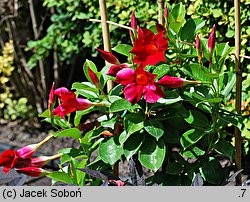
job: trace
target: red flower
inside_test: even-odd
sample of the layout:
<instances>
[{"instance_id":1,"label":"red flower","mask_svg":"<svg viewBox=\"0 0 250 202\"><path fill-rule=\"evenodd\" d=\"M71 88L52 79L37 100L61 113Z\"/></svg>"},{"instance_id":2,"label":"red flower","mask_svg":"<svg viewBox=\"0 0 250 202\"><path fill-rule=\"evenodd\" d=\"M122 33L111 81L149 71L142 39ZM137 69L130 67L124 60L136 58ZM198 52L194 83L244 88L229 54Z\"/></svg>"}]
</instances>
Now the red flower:
<instances>
[{"instance_id":1,"label":"red flower","mask_svg":"<svg viewBox=\"0 0 250 202\"><path fill-rule=\"evenodd\" d=\"M15 170L19 173L22 173L29 176L34 177L40 177L50 173L52 173L41 168L35 167L25 167L23 168L18 168Z\"/></svg>"},{"instance_id":2,"label":"red flower","mask_svg":"<svg viewBox=\"0 0 250 202\"><path fill-rule=\"evenodd\" d=\"M125 68L120 71L117 73L116 82L121 84L125 86L124 91L124 95L127 100L133 104L137 103L141 98L143 96L146 101L150 103L154 103L160 98L164 96L165 96L164 93L154 80L157 76L146 71L141 67L139 67L135 70L134 70L130 68Z\"/></svg>"},{"instance_id":3,"label":"red flower","mask_svg":"<svg viewBox=\"0 0 250 202\"><path fill-rule=\"evenodd\" d=\"M56 108L53 110L52 114L55 115L59 116L62 118L66 115L72 112L78 111L79 110L83 110L87 109L92 106L92 102L88 101L90 100L80 98L76 98L76 97L75 93L68 90L67 88L63 87L55 90L54 93L55 94L58 96L62 103Z\"/></svg>"},{"instance_id":4,"label":"red flower","mask_svg":"<svg viewBox=\"0 0 250 202\"><path fill-rule=\"evenodd\" d=\"M122 65L112 65L109 69L107 73L107 75L109 75L115 77L116 77L117 73L124 68L128 68L129 67L128 64L124 63L120 64Z\"/></svg>"},{"instance_id":5,"label":"red flower","mask_svg":"<svg viewBox=\"0 0 250 202\"><path fill-rule=\"evenodd\" d=\"M3 152L2 153L0 156L0 166L1 166L5 167L1 170L5 173L7 173L13 168L14 168L15 165L18 158L17 152L14 150L7 150Z\"/></svg>"},{"instance_id":6,"label":"red flower","mask_svg":"<svg viewBox=\"0 0 250 202\"><path fill-rule=\"evenodd\" d=\"M167 50L168 46L168 39L164 36L165 32L166 31L161 31L161 32L155 35L151 30L145 28L143 29L139 27L138 32L138 37L135 42L133 48L130 52L136 55L134 59L134 62L138 64L142 67L144 67L148 65L155 65L160 62L166 62L166 59L164 55L164 51Z\"/></svg>"}]
</instances>

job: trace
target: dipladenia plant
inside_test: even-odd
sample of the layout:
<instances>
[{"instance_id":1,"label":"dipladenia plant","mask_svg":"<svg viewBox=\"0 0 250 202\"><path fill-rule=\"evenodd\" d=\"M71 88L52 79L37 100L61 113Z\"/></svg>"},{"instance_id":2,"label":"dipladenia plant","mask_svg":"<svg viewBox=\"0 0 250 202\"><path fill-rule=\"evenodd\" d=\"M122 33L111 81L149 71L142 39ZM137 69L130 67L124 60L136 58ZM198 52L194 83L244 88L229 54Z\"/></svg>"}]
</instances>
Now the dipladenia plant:
<instances>
[{"instance_id":1,"label":"dipladenia plant","mask_svg":"<svg viewBox=\"0 0 250 202\"><path fill-rule=\"evenodd\" d=\"M224 185L230 173L230 168L223 168L216 157L228 158L233 165L234 157L234 147L224 130L228 124L240 125L239 117L222 109L235 83L235 77L233 73L224 71L225 61L229 59L232 48L226 43L216 43L215 27L214 25L209 36L199 36L199 29L205 25L204 21L198 18L192 18L186 19L184 6L180 3L169 9L164 7L164 16L165 22L161 24L157 23L150 27L141 27L136 18L136 12L132 12L129 33L132 42L125 44L119 44L111 49L112 51L127 57L127 61L120 61L117 56L99 47L95 50L99 53L99 58L105 60L108 64L102 68L97 66L91 61L87 59L83 67L83 75L88 81L73 83L71 89L60 87L54 90L54 83L50 92L48 109L40 115L46 121L51 123L58 130L53 133L54 137L68 136L79 140L79 148L62 148L59 152L60 162L60 170L47 173L41 170L41 163L31 164L24 168L16 168L17 171L35 176L41 173L53 179L53 182L60 181L67 184L86 185L106 185L111 184L121 186L138 184L134 179L142 176L141 170L145 168L151 171L150 176L144 181L143 185L191 185L198 172L204 185ZM121 181L117 175L117 165L130 161L135 165L132 170L137 170L138 176L130 178L133 173L129 173L126 180ZM92 112L98 114L98 118L87 127L82 118ZM15 167L15 153L10 160L2 161L6 171ZM106 84L107 80L113 80L115 87L106 93ZM90 158L95 150L99 152L95 159ZM6 153L2 153L1 159L5 158Z\"/></svg>"}]
</instances>

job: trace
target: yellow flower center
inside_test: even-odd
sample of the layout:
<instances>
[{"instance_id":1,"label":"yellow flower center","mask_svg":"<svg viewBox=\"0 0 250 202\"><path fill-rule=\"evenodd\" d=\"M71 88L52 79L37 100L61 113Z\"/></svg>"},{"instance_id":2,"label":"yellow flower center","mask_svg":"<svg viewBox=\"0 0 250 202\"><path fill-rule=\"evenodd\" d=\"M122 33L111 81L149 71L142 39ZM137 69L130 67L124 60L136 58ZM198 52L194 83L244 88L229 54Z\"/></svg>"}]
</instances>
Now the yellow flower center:
<instances>
[{"instance_id":1,"label":"yellow flower center","mask_svg":"<svg viewBox=\"0 0 250 202\"><path fill-rule=\"evenodd\" d=\"M148 77L144 74L140 74L136 76L136 83L140 85L147 85L148 83Z\"/></svg>"}]
</instances>

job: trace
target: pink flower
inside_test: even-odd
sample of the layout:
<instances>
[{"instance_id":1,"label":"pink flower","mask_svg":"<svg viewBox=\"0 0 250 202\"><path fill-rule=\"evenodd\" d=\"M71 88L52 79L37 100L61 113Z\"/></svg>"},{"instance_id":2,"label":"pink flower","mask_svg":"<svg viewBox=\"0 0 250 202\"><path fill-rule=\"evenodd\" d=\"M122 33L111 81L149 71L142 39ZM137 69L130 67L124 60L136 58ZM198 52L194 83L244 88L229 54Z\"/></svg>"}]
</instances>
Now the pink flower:
<instances>
[{"instance_id":1,"label":"pink flower","mask_svg":"<svg viewBox=\"0 0 250 202\"><path fill-rule=\"evenodd\" d=\"M166 62L165 53L164 51L167 50L168 46L168 39L164 36L165 32L166 31L161 31L161 32L155 35L151 30L145 28L143 29L139 27L138 32L138 37L135 42L133 48L130 52L131 53L135 54L134 62L138 64L142 67L146 67L148 65L155 65L160 62Z\"/></svg>"},{"instance_id":2,"label":"pink flower","mask_svg":"<svg viewBox=\"0 0 250 202\"><path fill-rule=\"evenodd\" d=\"M125 186L125 182L124 182L120 180L109 180L109 182L116 184L118 186Z\"/></svg>"},{"instance_id":3,"label":"pink flower","mask_svg":"<svg viewBox=\"0 0 250 202\"><path fill-rule=\"evenodd\" d=\"M50 173L52 173L41 168L35 167L25 167L23 168L18 168L15 170L19 173L22 173L29 176L34 177L40 177Z\"/></svg>"},{"instance_id":4,"label":"pink flower","mask_svg":"<svg viewBox=\"0 0 250 202\"><path fill-rule=\"evenodd\" d=\"M5 173L8 173L15 165L18 158L17 152L14 150L7 150L3 152L2 152L0 156L0 166L1 166L5 167L1 170Z\"/></svg>"},{"instance_id":5,"label":"pink flower","mask_svg":"<svg viewBox=\"0 0 250 202\"><path fill-rule=\"evenodd\" d=\"M66 115L72 112L78 111L79 110L83 110L87 109L92 106L92 102L88 101L90 100L80 98L76 98L76 97L75 93L70 91L66 88L64 87L63 87L56 89L54 92L54 94L58 96L62 103L56 108L53 110L52 114L55 115L59 116L62 118Z\"/></svg>"},{"instance_id":6,"label":"pink flower","mask_svg":"<svg viewBox=\"0 0 250 202\"><path fill-rule=\"evenodd\" d=\"M124 91L124 95L127 100L133 104L137 103L141 98L143 96L146 101L150 103L154 103L160 98L165 96L164 92L162 90L156 83L154 80L157 76L146 71L141 67L139 67L135 70L134 70L130 68L125 68L121 70L117 73L116 82L121 84L125 86Z\"/></svg>"},{"instance_id":7,"label":"pink flower","mask_svg":"<svg viewBox=\"0 0 250 202\"><path fill-rule=\"evenodd\" d=\"M210 54L211 54L215 47L216 38L216 34L215 29L216 31L216 27L214 24L212 30L210 33L208 40L208 50Z\"/></svg>"}]
</instances>

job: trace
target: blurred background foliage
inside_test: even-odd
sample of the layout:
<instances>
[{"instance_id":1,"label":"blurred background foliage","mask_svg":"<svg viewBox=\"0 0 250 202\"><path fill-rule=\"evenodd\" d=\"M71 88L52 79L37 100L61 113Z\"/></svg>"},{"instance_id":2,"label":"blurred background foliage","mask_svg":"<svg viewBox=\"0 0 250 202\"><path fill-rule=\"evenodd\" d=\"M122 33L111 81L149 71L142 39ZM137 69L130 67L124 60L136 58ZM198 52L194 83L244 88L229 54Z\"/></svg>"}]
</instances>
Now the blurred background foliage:
<instances>
[{"instance_id":1,"label":"blurred background foliage","mask_svg":"<svg viewBox=\"0 0 250 202\"><path fill-rule=\"evenodd\" d=\"M4 85L9 88L14 92L10 97L1 98L1 117L3 114L3 110L12 111L6 106L9 106L10 100L16 100L25 96L25 102L20 102L26 106L31 105L36 112L40 113L46 109L48 96L51 84L55 81L57 87L61 86L70 87L73 82L86 80L82 72L82 67L86 58L91 59L100 68L104 65L104 61L97 59L97 52L95 48L103 48L101 28L101 24L92 20L100 20L99 4L99 0L39 0L35 1L31 0L2 0L0 6L0 38L1 50L3 50L6 42L12 39L14 49L13 53L14 61L7 70L13 72L8 77ZM219 1L217 0L169 0L164 2L170 10L172 5L182 2L185 6L189 17L194 18L198 17L205 21L206 25L199 30L200 37L207 37L213 25L216 24L216 33L218 42L229 42L229 46L234 46L234 9L232 0ZM146 1L134 0L107 0L108 20L117 23L129 26L130 22L131 12L134 11L141 27L150 27L156 22L158 17L157 6L157 0ZM241 55L249 55L250 48L249 44L250 30L249 24L250 16L250 12L249 8L250 0L241 0L241 35L242 39L241 48ZM249 59L242 57L241 62L243 70L243 112L249 115L250 68ZM126 43L130 40L128 30L119 27L114 25L109 25L111 38L111 48L120 43ZM225 106L229 111L234 111L234 100L235 96L234 93L230 95L232 101ZM234 72L233 65L229 65L224 68L230 68ZM116 55L122 61L121 55ZM195 40L194 37L191 42Z\"/></svg>"}]
</instances>

